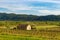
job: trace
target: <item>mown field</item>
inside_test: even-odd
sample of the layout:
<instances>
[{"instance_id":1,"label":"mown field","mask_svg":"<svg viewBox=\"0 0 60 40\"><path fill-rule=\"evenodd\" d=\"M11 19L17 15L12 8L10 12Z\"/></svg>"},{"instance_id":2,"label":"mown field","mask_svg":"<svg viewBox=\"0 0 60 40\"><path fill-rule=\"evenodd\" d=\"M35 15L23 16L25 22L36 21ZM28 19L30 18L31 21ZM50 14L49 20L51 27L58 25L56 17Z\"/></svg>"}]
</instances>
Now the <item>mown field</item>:
<instances>
[{"instance_id":1,"label":"mown field","mask_svg":"<svg viewBox=\"0 0 60 40\"><path fill-rule=\"evenodd\" d=\"M26 21L28 22L24 21L0 21L0 40L60 40L60 22L56 21L32 21L30 22ZM36 30L29 30L31 31L23 30L13 29L13 27L15 27L19 24L27 24L27 23L32 25L33 24L36 28Z\"/></svg>"}]
</instances>

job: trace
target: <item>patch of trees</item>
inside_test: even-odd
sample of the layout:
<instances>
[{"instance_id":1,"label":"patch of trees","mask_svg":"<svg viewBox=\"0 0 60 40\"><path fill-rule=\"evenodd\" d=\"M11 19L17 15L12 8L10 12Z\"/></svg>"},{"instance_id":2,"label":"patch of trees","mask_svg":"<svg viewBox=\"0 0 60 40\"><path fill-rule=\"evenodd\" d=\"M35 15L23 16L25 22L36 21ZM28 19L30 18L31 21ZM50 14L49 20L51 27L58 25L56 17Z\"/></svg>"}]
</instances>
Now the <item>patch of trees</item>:
<instances>
[{"instance_id":1,"label":"patch of trees","mask_svg":"<svg viewBox=\"0 0 60 40\"><path fill-rule=\"evenodd\" d=\"M42 16L32 15L20 14L8 13L0 13L0 20L7 20L20 21L60 21L60 15L52 15Z\"/></svg>"}]
</instances>

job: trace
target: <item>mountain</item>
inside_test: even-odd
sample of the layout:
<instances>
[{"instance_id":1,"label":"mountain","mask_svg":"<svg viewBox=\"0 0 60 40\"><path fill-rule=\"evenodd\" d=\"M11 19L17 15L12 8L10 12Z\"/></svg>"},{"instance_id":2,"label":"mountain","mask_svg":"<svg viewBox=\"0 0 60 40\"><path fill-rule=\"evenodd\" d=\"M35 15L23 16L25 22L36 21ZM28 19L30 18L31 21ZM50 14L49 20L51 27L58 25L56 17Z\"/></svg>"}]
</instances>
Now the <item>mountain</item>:
<instances>
[{"instance_id":1,"label":"mountain","mask_svg":"<svg viewBox=\"0 0 60 40\"><path fill-rule=\"evenodd\" d=\"M0 13L0 20L7 20L20 21L60 21L60 15L52 15L42 16L32 15L20 14L8 13L10 14L6 13Z\"/></svg>"}]
</instances>

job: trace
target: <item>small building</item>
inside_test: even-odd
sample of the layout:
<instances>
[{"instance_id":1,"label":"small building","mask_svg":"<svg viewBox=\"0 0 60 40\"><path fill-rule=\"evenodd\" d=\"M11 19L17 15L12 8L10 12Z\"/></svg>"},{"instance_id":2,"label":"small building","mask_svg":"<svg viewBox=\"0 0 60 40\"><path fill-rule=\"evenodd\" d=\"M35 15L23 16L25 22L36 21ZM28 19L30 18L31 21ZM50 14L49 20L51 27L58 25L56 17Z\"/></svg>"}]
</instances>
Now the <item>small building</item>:
<instances>
[{"instance_id":1,"label":"small building","mask_svg":"<svg viewBox=\"0 0 60 40\"><path fill-rule=\"evenodd\" d=\"M22 30L30 30L34 29L32 25L26 24L19 24L17 27L17 29Z\"/></svg>"}]
</instances>

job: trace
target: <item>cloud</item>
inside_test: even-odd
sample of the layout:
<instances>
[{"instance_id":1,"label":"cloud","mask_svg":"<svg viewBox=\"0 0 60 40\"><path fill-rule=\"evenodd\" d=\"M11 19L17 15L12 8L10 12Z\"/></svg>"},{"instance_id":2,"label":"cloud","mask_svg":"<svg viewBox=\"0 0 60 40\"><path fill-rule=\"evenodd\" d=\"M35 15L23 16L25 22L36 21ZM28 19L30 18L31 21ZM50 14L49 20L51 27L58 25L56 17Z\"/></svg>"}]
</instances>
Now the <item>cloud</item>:
<instances>
[{"instance_id":1,"label":"cloud","mask_svg":"<svg viewBox=\"0 0 60 40\"><path fill-rule=\"evenodd\" d=\"M43 13L41 14L52 15L60 15L60 10L40 10L37 12Z\"/></svg>"},{"instance_id":2,"label":"cloud","mask_svg":"<svg viewBox=\"0 0 60 40\"><path fill-rule=\"evenodd\" d=\"M15 11L16 13L21 14L26 14L35 15L39 15L40 13L38 11L34 10L19 10Z\"/></svg>"},{"instance_id":3,"label":"cloud","mask_svg":"<svg viewBox=\"0 0 60 40\"><path fill-rule=\"evenodd\" d=\"M29 5L28 6L32 7L36 8L34 7L39 8L43 7L49 9L54 9L54 10L56 9L60 9L60 5L55 3L45 2L31 2L27 4Z\"/></svg>"},{"instance_id":4,"label":"cloud","mask_svg":"<svg viewBox=\"0 0 60 40\"><path fill-rule=\"evenodd\" d=\"M60 0L27 0L29 1L33 2L31 1L40 2L47 2L56 3L60 3Z\"/></svg>"},{"instance_id":5,"label":"cloud","mask_svg":"<svg viewBox=\"0 0 60 40\"><path fill-rule=\"evenodd\" d=\"M60 9L60 1L58 0L0 0L0 8L3 8L1 9L0 10L0 12L10 12L23 14L27 14L40 15L48 15L52 14L57 15L59 14L60 16L60 11L59 13Z\"/></svg>"}]
</instances>

